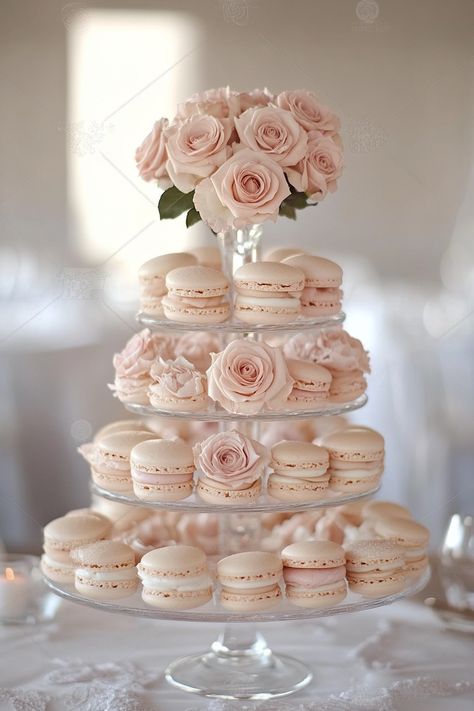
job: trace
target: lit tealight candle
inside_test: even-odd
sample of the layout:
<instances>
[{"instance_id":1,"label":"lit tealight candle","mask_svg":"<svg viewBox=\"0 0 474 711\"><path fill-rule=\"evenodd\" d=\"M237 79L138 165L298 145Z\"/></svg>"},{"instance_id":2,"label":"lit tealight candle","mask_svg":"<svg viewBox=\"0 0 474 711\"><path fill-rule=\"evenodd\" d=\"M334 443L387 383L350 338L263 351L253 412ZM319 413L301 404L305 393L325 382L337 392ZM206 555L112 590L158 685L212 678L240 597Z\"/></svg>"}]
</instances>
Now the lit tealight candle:
<instances>
[{"instance_id":1,"label":"lit tealight candle","mask_svg":"<svg viewBox=\"0 0 474 711\"><path fill-rule=\"evenodd\" d=\"M12 620L25 618L28 613L32 597L32 583L30 579L21 574L12 567L6 566L0 576L0 620Z\"/></svg>"}]
</instances>

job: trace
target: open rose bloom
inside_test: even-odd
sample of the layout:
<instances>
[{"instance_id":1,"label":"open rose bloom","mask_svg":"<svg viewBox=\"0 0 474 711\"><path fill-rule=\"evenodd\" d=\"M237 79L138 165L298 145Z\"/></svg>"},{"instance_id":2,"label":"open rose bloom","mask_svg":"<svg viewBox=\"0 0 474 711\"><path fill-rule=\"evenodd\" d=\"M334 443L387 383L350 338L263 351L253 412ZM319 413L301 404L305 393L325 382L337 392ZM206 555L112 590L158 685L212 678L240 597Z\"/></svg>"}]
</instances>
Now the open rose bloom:
<instances>
[{"instance_id":1,"label":"open rose bloom","mask_svg":"<svg viewBox=\"0 0 474 711\"><path fill-rule=\"evenodd\" d=\"M340 120L333 111L318 100L314 93L306 90L288 90L275 95L265 88L239 92L224 87L198 93L179 105L174 119L157 119L135 154L139 175L146 181L156 181L160 187L167 188L160 198L159 209L161 219L173 218L187 211L186 225L190 226L202 219L216 233L277 219L280 214L295 219L297 210L317 203L336 190L343 168L342 144L340 136Z\"/></svg>"}]
</instances>

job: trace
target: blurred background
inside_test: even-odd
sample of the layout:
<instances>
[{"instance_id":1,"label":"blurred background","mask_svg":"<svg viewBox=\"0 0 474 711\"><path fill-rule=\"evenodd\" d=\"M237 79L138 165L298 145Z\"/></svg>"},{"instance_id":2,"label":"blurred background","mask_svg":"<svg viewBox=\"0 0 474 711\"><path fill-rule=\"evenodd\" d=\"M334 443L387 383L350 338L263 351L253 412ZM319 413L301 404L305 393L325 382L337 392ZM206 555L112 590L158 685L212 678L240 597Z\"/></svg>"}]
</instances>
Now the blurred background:
<instances>
[{"instance_id":1,"label":"blurred background","mask_svg":"<svg viewBox=\"0 0 474 711\"><path fill-rule=\"evenodd\" d=\"M287 88L311 88L342 117L346 167L337 192L314 210L302 211L296 224L283 218L265 229L265 247L294 244L340 261L345 271L347 329L371 350L373 370L369 386L369 405L353 419L380 429L387 442L387 466L382 495L409 504L416 516L431 528L436 544L451 513L474 514L474 316L473 34L474 6L471 0L291 0L108 0L64 3L60 0L3 0L0 7L0 146L1 241L0 256L0 537L11 550L37 551L40 546L42 525L69 509L88 505L88 468L75 451L102 423L125 416L105 385L112 380L111 358L136 329L136 267L154 255L212 241L202 224L187 231L183 219L161 223L157 220L157 189L137 178L133 152L158 117L174 115L176 104L194 92L227 84L238 90L267 86L276 93Z\"/></svg>"}]
</instances>

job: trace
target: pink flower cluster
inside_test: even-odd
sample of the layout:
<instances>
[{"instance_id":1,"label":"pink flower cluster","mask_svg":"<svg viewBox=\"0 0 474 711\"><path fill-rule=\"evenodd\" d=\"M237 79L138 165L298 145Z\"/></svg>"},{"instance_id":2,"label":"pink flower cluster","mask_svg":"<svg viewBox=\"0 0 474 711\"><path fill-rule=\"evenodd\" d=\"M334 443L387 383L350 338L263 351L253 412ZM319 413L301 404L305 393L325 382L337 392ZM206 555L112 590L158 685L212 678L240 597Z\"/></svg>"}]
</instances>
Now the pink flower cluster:
<instances>
[{"instance_id":1,"label":"pink flower cluster","mask_svg":"<svg viewBox=\"0 0 474 711\"><path fill-rule=\"evenodd\" d=\"M343 166L339 119L331 110L319 102L313 93L305 90L287 91L274 95L265 89L239 93L227 87L196 94L178 107L177 115L171 122L163 118L155 122L151 132L136 151L136 161L140 176L147 181L156 180L161 187L173 186L182 193L191 194L193 200L183 210L193 205L200 217L216 232L277 219L278 215L294 211L293 194L300 193L298 207L319 202L330 192L335 191Z\"/></svg>"}]
</instances>

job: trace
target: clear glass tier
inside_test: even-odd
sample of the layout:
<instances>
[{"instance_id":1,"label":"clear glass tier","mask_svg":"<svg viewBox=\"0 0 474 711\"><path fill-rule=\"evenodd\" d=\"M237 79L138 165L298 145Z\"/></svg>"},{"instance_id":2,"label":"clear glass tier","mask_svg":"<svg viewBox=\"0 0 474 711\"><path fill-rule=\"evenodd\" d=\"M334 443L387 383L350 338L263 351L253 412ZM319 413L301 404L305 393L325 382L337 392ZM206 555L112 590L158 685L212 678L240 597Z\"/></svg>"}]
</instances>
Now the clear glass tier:
<instances>
[{"instance_id":1,"label":"clear glass tier","mask_svg":"<svg viewBox=\"0 0 474 711\"><path fill-rule=\"evenodd\" d=\"M231 413L219 407L210 408L206 411L197 411L185 412L177 410L169 410L157 409L149 405L144 405L133 403L122 403L126 409L135 414L143 416L156 416L195 421L224 421L228 422L241 421L283 421L290 418L299 419L309 419L317 417L340 415L359 409L367 403L367 395L363 394L354 400L346 403L329 403L317 409L289 409L274 411L265 411L252 415Z\"/></svg>"},{"instance_id":2,"label":"clear glass tier","mask_svg":"<svg viewBox=\"0 0 474 711\"><path fill-rule=\"evenodd\" d=\"M219 604L216 592L213 600L201 607L188 610L171 611L158 609L147 605L143 602L139 591L128 598L118 601L100 601L87 598L76 591L73 584L60 584L45 578L46 582L55 593L68 600L108 612L123 614L151 619L200 622L253 623L316 619L340 614L357 612L389 604L405 597L413 595L423 589L430 577L429 569L423 576L408 583L405 589L395 594L377 598L365 598L350 591L344 601L333 607L322 609L312 609L300 608L283 599L278 606L270 610L250 613L228 611Z\"/></svg>"},{"instance_id":3,"label":"clear glass tier","mask_svg":"<svg viewBox=\"0 0 474 711\"><path fill-rule=\"evenodd\" d=\"M256 325L247 324L236 320L230 320L223 323L211 324L183 323L169 320L165 318L158 318L144 312L139 312L136 317L139 323L153 330L165 330L177 332L211 332L233 334L288 332L298 332L332 327L341 324L345 319L345 313L341 311L335 315L310 318L299 317L293 321L284 324L266 325L262 324Z\"/></svg>"},{"instance_id":4,"label":"clear glass tier","mask_svg":"<svg viewBox=\"0 0 474 711\"><path fill-rule=\"evenodd\" d=\"M195 493L183 500L171 502L153 502L140 500L132 494L121 494L110 492L92 483L91 488L92 493L107 499L121 503L160 510L176 511L192 513L213 513L222 514L267 512L290 512L294 513L336 506L364 499L372 496L378 491L379 486L363 493L348 495L331 492L325 497L315 501L302 502L280 501L275 499L264 493L255 501L246 504L218 505L207 503L199 498Z\"/></svg>"}]
</instances>

